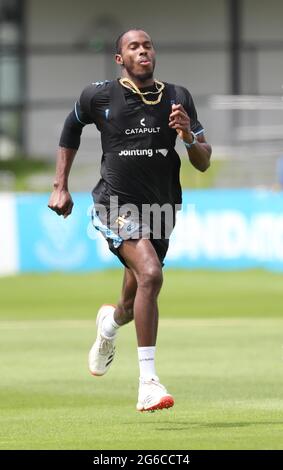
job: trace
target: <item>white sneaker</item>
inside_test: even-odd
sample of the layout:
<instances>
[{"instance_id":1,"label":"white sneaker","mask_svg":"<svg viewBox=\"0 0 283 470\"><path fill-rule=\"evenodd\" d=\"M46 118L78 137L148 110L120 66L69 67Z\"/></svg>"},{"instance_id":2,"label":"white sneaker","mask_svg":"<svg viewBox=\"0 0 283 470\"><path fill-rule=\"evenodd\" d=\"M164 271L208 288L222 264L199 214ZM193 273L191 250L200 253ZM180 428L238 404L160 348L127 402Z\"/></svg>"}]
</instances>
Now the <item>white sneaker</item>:
<instances>
[{"instance_id":1,"label":"white sneaker","mask_svg":"<svg viewBox=\"0 0 283 470\"><path fill-rule=\"evenodd\" d=\"M114 342L115 344L116 335L110 338L103 336L101 332L102 323L105 317L115 310L115 306L111 305L103 305L99 310L97 316L96 322L97 330L97 335L96 340L91 349L89 353L88 359L89 369L91 374L95 376L101 376L105 374L109 368L114 358L115 353L115 349Z\"/></svg>"},{"instance_id":2,"label":"white sneaker","mask_svg":"<svg viewBox=\"0 0 283 470\"><path fill-rule=\"evenodd\" d=\"M156 376L148 380L140 379L139 391L138 398L138 402L136 407L137 411L151 411L160 410L164 408L169 408L174 405L174 401L173 396L169 394L164 386L159 382L159 378Z\"/></svg>"}]
</instances>

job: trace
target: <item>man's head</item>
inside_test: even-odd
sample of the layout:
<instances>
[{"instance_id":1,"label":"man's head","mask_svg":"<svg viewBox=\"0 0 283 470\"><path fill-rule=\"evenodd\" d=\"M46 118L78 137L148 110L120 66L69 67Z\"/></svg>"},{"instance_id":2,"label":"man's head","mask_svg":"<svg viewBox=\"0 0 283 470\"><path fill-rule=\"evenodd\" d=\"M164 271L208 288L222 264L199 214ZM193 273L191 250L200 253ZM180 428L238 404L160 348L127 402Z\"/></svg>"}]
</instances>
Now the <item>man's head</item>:
<instances>
[{"instance_id":1,"label":"man's head","mask_svg":"<svg viewBox=\"0 0 283 470\"><path fill-rule=\"evenodd\" d=\"M115 57L116 63L122 66L124 76L144 82L152 78L155 66L155 53L151 38L145 31L138 29L132 29L121 34L116 41L116 53Z\"/></svg>"}]
</instances>

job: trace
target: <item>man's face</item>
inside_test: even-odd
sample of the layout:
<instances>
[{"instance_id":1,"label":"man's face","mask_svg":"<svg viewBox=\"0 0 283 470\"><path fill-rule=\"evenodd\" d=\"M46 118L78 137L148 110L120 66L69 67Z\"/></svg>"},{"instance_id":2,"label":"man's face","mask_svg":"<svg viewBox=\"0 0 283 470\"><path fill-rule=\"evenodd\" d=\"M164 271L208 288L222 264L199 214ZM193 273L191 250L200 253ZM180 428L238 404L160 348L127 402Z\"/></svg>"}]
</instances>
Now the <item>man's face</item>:
<instances>
[{"instance_id":1,"label":"man's face","mask_svg":"<svg viewBox=\"0 0 283 470\"><path fill-rule=\"evenodd\" d=\"M130 31L125 34L122 39L121 50L121 54L116 54L116 62L119 64L124 66L129 76L132 76L142 81L152 78L155 66L155 53L151 39L143 30L139 31Z\"/></svg>"}]
</instances>

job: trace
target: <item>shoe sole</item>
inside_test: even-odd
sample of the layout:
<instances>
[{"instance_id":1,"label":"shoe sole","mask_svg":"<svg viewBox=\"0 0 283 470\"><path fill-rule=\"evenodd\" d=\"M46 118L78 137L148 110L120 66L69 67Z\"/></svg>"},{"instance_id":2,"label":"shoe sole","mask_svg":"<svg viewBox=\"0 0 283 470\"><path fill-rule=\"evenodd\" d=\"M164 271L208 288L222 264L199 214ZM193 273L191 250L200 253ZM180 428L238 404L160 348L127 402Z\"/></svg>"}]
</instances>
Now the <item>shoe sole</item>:
<instances>
[{"instance_id":1,"label":"shoe sole","mask_svg":"<svg viewBox=\"0 0 283 470\"><path fill-rule=\"evenodd\" d=\"M101 373L96 371L91 371L89 367L88 369L89 371L92 376L96 377L100 377L104 375L105 375L108 370L108 368L106 371ZM98 325L100 318L101 314L100 316L99 312L96 319L97 335L98 337ZM102 307L109 306L116 308L117 306L113 304L104 304L100 307L99 311Z\"/></svg>"},{"instance_id":2,"label":"shoe sole","mask_svg":"<svg viewBox=\"0 0 283 470\"><path fill-rule=\"evenodd\" d=\"M90 374L95 377L100 377L104 375L106 374L104 373L100 373L100 374L96 372L93 372L89 369Z\"/></svg>"},{"instance_id":3,"label":"shoe sole","mask_svg":"<svg viewBox=\"0 0 283 470\"><path fill-rule=\"evenodd\" d=\"M163 397L162 398L159 403L148 408L144 408L140 410L136 410L138 411L143 412L153 412L158 410L167 409L173 407L174 403L174 400L172 396L168 395Z\"/></svg>"}]
</instances>

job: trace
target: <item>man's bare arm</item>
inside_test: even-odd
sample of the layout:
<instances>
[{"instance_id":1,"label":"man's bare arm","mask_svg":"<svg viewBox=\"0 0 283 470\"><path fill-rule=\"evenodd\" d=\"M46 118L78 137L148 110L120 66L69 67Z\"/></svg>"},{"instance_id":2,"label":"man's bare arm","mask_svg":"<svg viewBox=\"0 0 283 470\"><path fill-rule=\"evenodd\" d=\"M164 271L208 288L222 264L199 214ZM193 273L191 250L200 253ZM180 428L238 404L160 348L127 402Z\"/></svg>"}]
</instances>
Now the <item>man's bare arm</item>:
<instances>
[{"instance_id":1,"label":"man's bare arm","mask_svg":"<svg viewBox=\"0 0 283 470\"><path fill-rule=\"evenodd\" d=\"M76 102L74 109L69 114L66 118L64 124L60 138L59 146L57 154L56 173L53 188L54 188L49 201L48 207L59 215L63 215L65 218L72 213L73 203L68 186L68 179L75 156L80 146L80 140L83 128L86 124L91 122L90 120L87 122L82 122L79 117L81 117L81 110L79 102Z\"/></svg>"},{"instance_id":2,"label":"man's bare arm","mask_svg":"<svg viewBox=\"0 0 283 470\"><path fill-rule=\"evenodd\" d=\"M210 159L212 151L211 146L207 143L203 134L199 134L197 137L197 142L189 148L187 150L190 161L194 167L200 171L204 172L209 168L210 164ZM190 134L184 137L183 141L188 143L192 143L193 139L192 135Z\"/></svg>"},{"instance_id":3,"label":"man's bare arm","mask_svg":"<svg viewBox=\"0 0 283 470\"><path fill-rule=\"evenodd\" d=\"M210 164L210 159L212 151L211 147L206 141L203 134L197 135L197 142L189 148L187 146L187 150L189 158L194 167L200 171L204 172L209 168ZM172 112L169 118L169 127L176 129L180 137L184 142L188 144L192 144L193 140L193 136L191 132L190 119L187 113L181 104L172 106Z\"/></svg>"},{"instance_id":4,"label":"man's bare arm","mask_svg":"<svg viewBox=\"0 0 283 470\"><path fill-rule=\"evenodd\" d=\"M57 154L56 173L53 187L54 188L49 200L48 207L59 215L63 215L64 218L71 214L73 206L73 201L68 188L68 179L72 164L78 149L67 148L63 147L59 147Z\"/></svg>"}]
</instances>

